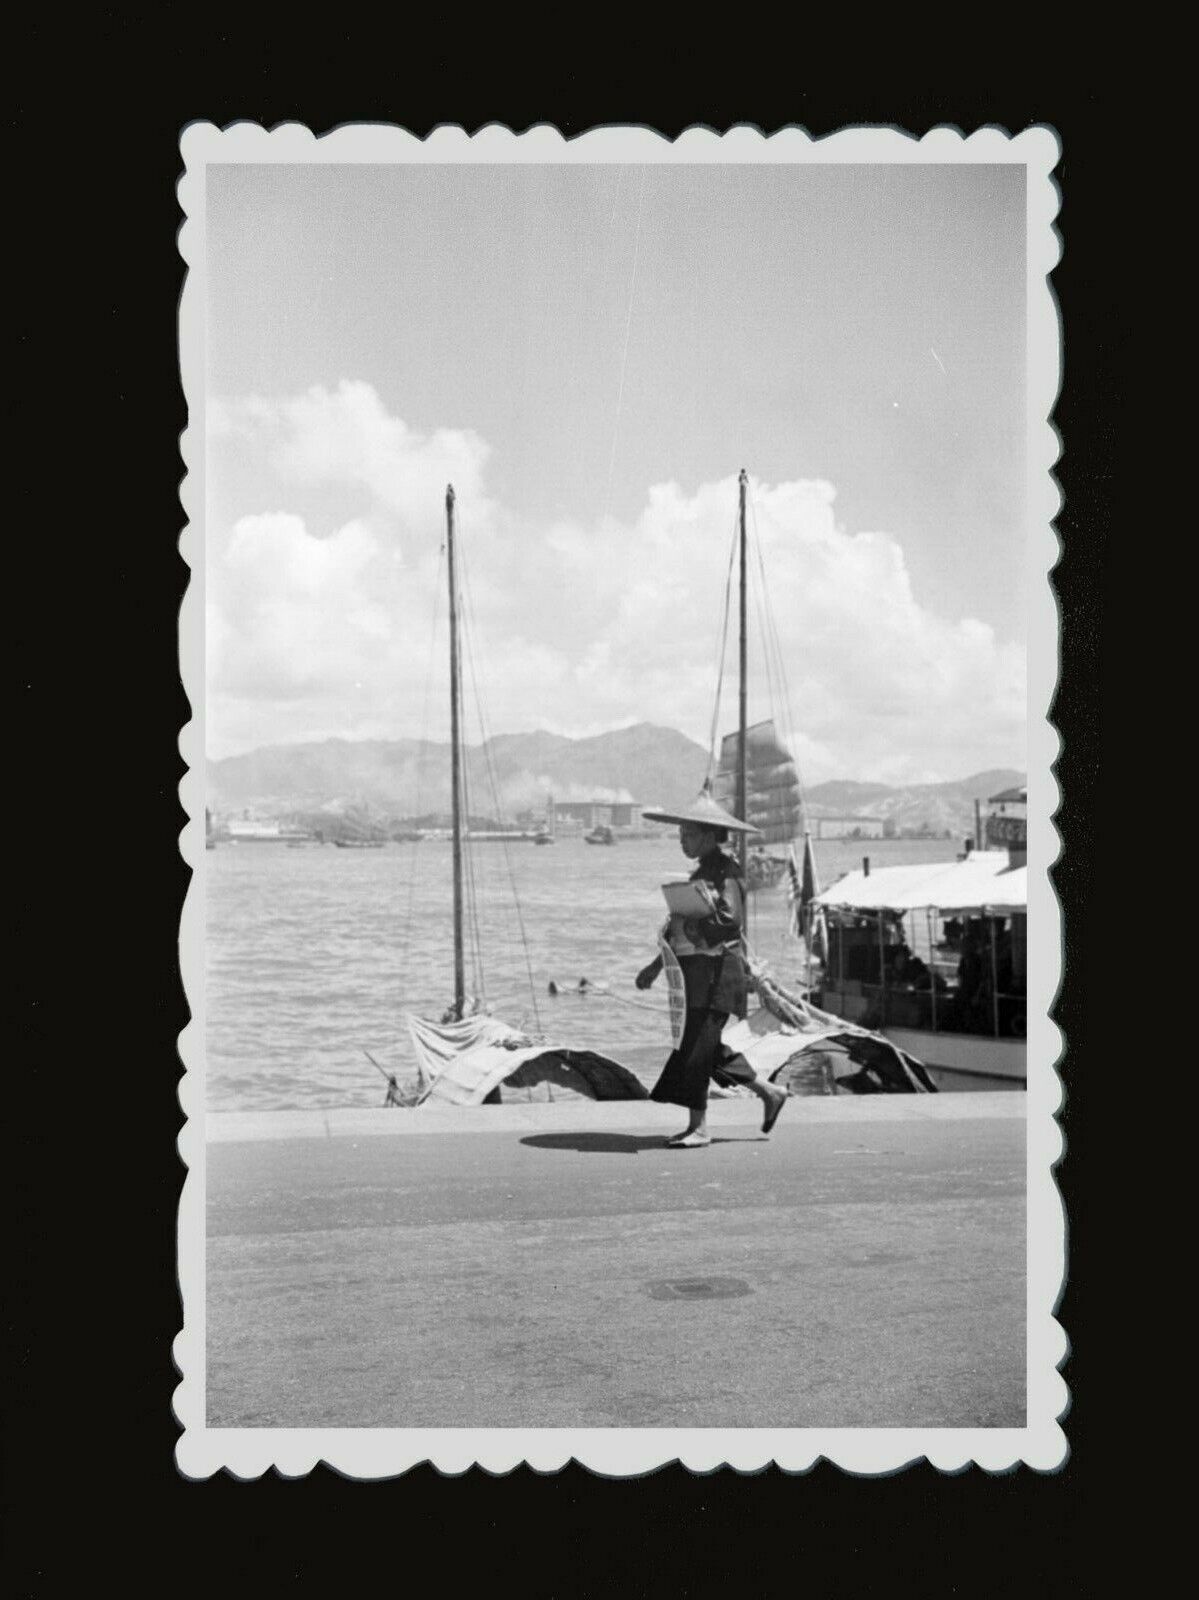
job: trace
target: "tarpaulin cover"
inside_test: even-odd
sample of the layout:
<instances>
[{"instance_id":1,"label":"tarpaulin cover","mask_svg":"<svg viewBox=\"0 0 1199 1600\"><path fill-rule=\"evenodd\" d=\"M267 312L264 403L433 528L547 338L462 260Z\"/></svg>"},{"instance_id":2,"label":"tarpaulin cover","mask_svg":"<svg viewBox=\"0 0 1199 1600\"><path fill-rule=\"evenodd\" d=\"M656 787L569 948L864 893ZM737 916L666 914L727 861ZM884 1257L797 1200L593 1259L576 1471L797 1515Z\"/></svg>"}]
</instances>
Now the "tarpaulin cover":
<instances>
[{"instance_id":1,"label":"tarpaulin cover","mask_svg":"<svg viewBox=\"0 0 1199 1600\"><path fill-rule=\"evenodd\" d=\"M816 1008L769 978L759 976L757 983L759 1006L745 1019L728 1025L722 1035L722 1042L745 1057L757 1075L786 1087L803 1084L809 1091L821 1077L827 1093L923 1093L938 1092L924 1065L884 1037Z\"/></svg>"},{"instance_id":2,"label":"tarpaulin cover","mask_svg":"<svg viewBox=\"0 0 1199 1600\"><path fill-rule=\"evenodd\" d=\"M1008 851L976 851L961 861L885 867L866 873L860 870L850 873L815 898L817 903L829 908L864 910L903 910L933 908L946 913L993 910L1000 912L1027 911L1027 870L1025 865L1012 865Z\"/></svg>"},{"instance_id":3,"label":"tarpaulin cover","mask_svg":"<svg viewBox=\"0 0 1199 1600\"><path fill-rule=\"evenodd\" d=\"M501 1097L523 1099L576 1097L599 1100L648 1098L646 1088L626 1067L596 1052L531 1041L529 1037L492 1016L476 1016L454 1023L436 1023L409 1013L405 1019L417 1056L418 1068L427 1089L423 1102L438 1101L461 1105L480 1105L491 1091L502 1084Z\"/></svg>"}]
</instances>

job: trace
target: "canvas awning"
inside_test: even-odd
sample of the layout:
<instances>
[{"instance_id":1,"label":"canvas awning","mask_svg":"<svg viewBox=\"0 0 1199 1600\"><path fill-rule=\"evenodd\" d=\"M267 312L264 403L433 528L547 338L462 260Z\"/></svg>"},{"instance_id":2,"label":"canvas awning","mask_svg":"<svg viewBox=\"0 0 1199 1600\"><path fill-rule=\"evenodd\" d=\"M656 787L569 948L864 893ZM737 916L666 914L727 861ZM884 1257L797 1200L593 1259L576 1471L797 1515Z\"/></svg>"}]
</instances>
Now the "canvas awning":
<instances>
[{"instance_id":1,"label":"canvas awning","mask_svg":"<svg viewBox=\"0 0 1199 1600\"><path fill-rule=\"evenodd\" d=\"M946 914L991 911L1002 913L1027 910L1027 869L1025 865L1013 866L1007 851L975 851L961 861L887 867L865 873L860 870L851 873L816 897L815 903L830 909L867 911L933 908Z\"/></svg>"}]
</instances>

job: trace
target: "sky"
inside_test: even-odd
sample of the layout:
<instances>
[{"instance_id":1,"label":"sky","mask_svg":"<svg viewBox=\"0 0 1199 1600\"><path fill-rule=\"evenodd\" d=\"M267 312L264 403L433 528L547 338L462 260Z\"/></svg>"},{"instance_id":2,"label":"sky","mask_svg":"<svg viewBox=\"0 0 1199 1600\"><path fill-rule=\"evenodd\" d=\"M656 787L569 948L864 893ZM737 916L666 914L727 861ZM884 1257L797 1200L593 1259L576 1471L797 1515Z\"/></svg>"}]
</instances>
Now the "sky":
<instances>
[{"instance_id":1,"label":"sky","mask_svg":"<svg viewBox=\"0 0 1199 1600\"><path fill-rule=\"evenodd\" d=\"M207 177L207 743L214 758L273 743L321 738L446 738L444 487L456 487L471 650L468 736L544 729L576 737L648 720L709 742L739 468L748 470L752 553L750 715L779 720L809 782L842 777L913 783L1025 763L1025 175L1021 165L804 166L212 166ZM735 687L726 673L720 731L736 717Z\"/></svg>"}]
</instances>

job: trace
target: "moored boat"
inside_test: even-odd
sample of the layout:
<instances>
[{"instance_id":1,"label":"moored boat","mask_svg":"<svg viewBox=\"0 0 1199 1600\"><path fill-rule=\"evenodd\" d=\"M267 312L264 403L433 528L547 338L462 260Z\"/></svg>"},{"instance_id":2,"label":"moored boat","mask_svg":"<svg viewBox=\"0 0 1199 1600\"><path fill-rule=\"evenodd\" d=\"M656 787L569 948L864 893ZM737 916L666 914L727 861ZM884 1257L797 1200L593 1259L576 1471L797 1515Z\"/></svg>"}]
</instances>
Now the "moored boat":
<instances>
[{"instance_id":1,"label":"moored boat","mask_svg":"<svg viewBox=\"0 0 1199 1600\"><path fill-rule=\"evenodd\" d=\"M787 874L787 862L785 858L768 854L765 850L756 849L750 851L747 859L746 874L746 886L749 892L776 887Z\"/></svg>"},{"instance_id":2,"label":"moored boat","mask_svg":"<svg viewBox=\"0 0 1199 1600\"><path fill-rule=\"evenodd\" d=\"M828 923L828 960L813 998L818 1005L880 1032L936 1071L1025 1082L1027 1073L1026 1016L1027 974L1027 870L1023 851L972 851L959 861L915 864L852 872L814 899Z\"/></svg>"},{"instance_id":3,"label":"moored boat","mask_svg":"<svg viewBox=\"0 0 1199 1600\"><path fill-rule=\"evenodd\" d=\"M556 814L552 795L547 797L547 802L544 820L534 833L531 841L536 845L550 845L556 843Z\"/></svg>"},{"instance_id":4,"label":"moored boat","mask_svg":"<svg viewBox=\"0 0 1199 1600\"><path fill-rule=\"evenodd\" d=\"M389 1078L386 1105L414 1109L429 1102L471 1106L513 1100L589 1098L598 1100L647 1098L647 1089L628 1068L606 1055L543 1037L530 976L533 1028L517 1029L490 1013L485 994L472 846L480 841L534 840L538 835L504 830L468 830L467 818L461 685L462 669L460 599L455 521L455 498L452 486L446 492L446 561L449 593L452 967L453 999L437 1019L409 1012L404 1016L415 1059L417 1082L406 1089L367 1052L373 1064ZM468 952L471 960L473 993L468 992ZM499 814L498 796L493 794L494 814Z\"/></svg>"},{"instance_id":5,"label":"moored boat","mask_svg":"<svg viewBox=\"0 0 1199 1600\"><path fill-rule=\"evenodd\" d=\"M747 899L745 947L755 999L745 1018L729 1020L721 1041L748 1061L756 1074L799 1094L937 1093L937 1086L920 1058L893 1039L814 1003L810 985L780 982L753 950ZM723 740L717 769L714 734L719 720L721 684L717 681L708 776L703 789L737 819L748 821L761 844L785 843L789 850L782 864L789 883L796 932L804 938L810 957L814 946L822 949L823 919L811 916L816 889L811 837L804 827L802 791L793 757L776 732L773 718L750 725L748 719L748 547L746 509L749 478L743 468L738 478L739 512L736 537L740 555L740 609L737 731ZM683 978L677 962L665 962L676 1036L681 1035L686 1008ZM748 882L750 849L746 832L738 832L738 853L742 880ZM803 835L803 864L796 858L795 845ZM769 594L761 594L762 609L769 611ZM720 660L724 661L728 636L721 641ZM774 672L776 684L786 674ZM660 942L665 959L669 947Z\"/></svg>"},{"instance_id":6,"label":"moored boat","mask_svg":"<svg viewBox=\"0 0 1199 1600\"><path fill-rule=\"evenodd\" d=\"M307 841L313 837L307 830L275 821L263 821L247 819L231 819L224 824L222 831L224 841L231 844L282 844Z\"/></svg>"}]
</instances>

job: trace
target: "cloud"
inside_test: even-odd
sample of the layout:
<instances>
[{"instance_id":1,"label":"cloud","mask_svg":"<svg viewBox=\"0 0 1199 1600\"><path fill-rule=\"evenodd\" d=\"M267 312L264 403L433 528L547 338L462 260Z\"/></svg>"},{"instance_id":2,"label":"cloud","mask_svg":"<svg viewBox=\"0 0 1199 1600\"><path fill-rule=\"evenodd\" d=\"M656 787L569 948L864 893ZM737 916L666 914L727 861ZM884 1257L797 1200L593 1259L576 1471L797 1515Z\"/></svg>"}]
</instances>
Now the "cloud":
<instances>
[{"instance_id":1,"label":"cloud","mask_svg":"<svg viewBox=\"0 0 1199 1600\"><path fill-rule=\"evenodd\" d=\"M209 436L218 440L234 437L255 444L281 479L296 485L359 485L370 491L380 505L413 524L427 521L432 507L439 507L449 481L477 513L491 513L481 482L490 451L486 443L470 430L443 429L424 435L387 413L375 389L367 383L343 381L333 391L315 386L294 397L272 402L255 397L231 401L217 398L208 407Z\"/></svg>"},{"instance_id":2,"label":"cloud","mask_svg":"<svg viewBox=\"0 0 1199 1600\"><path fill-rule=\"evenodd\" d=\"M211 473L220 474L222 452L234 447L251 457L287 511L249 512L213 534L209 558L209 720L214 754L278 740L329 736L444 737L446 579L441 553L446 482L457 489L468 649L464 695L473 739L477 688L490 733L544 730L579 735L643 720L676 726L703 742L708 740L737 503L733 477L689 489L671 481L651 486L636 520L535 524L488 497L486 444L468 429L420 433L389 414L369 384L344 383L280 401L228 400L210 410ZM835 488L825 481L800 479L773 485L750 480L751 719L790 710L790 736L808 782L841 775L914 782L1022 761L1026 710L1024 653L977 619L938 617L915 595L900 543L883 531L848 532L835 521ZM727 731L736 715L735 593L719 730ZM354 513L328 520L329 506Z\"/></svg>"}]
</instances>

